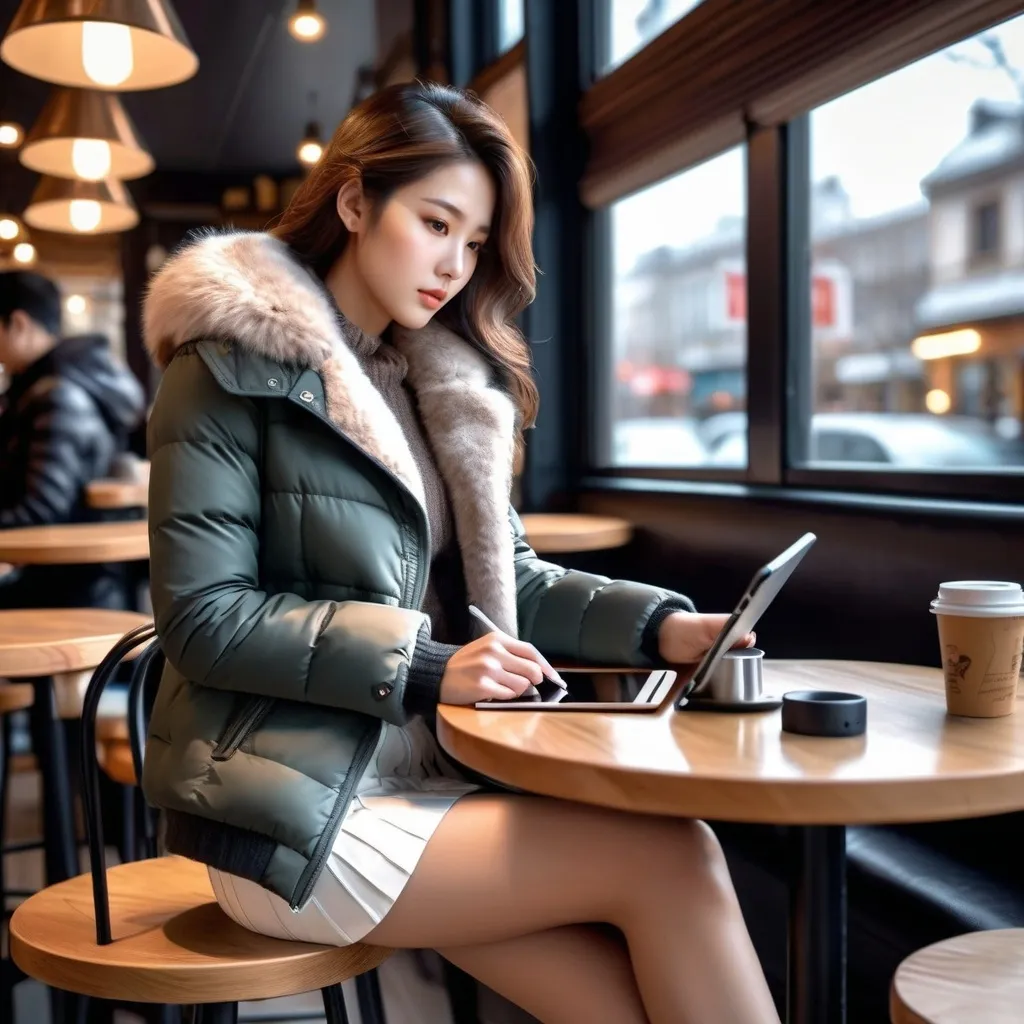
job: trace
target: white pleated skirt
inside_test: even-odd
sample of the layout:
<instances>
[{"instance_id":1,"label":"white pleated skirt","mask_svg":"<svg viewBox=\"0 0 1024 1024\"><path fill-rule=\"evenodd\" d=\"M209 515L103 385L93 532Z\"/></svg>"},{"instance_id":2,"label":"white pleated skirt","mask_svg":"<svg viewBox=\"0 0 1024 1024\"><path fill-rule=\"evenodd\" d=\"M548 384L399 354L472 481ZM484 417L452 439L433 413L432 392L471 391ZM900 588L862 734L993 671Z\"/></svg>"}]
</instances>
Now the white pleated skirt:
<instances>
[{"instance_id":1,"label":"white pleated skirt","mask_svg":"<svg viewBox=\"0 0 1024 1024\"><path fill-rule=\"evenodd\" d=\"M210 868L209 873L216 899L226 914L241 926L258 933L284 939L341 946L360 941L382 920L399 896L441 820L459 798L479 788L465 780L445 756L421 717L401 727L383 723L382 735L340 827L331 852L307 905L300 912L291 911L286 901L252 881Z\"/></svg>"}]
</instances>

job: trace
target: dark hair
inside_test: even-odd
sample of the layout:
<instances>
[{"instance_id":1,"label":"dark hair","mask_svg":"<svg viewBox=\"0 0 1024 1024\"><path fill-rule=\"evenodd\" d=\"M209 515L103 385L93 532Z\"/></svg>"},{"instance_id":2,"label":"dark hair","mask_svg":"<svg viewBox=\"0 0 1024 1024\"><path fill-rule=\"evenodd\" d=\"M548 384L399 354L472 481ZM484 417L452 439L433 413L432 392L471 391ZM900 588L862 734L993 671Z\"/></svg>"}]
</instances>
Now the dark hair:
<instances>
[{"instance_id":1,"label":"dark hair","mask_svg":"<svg viewBox=\"0 0 1024 1024\"><path fill-rule=\"evenodd\" d=\"M7 326L12 313L21 310L49 333L55 335L61 330L61 300L58 288L51 280L39 274L29 271L0 271L0 322Z\"/></svg>"},{"instance_id":2,"label":"dark hair","mask_svg":"<svg viewBox=\"0 0 1024 1024\"><path fill-rule=\"evenodd\" d=\"M452 162L472 160L483 164L495 183L497 198L491 236L466 287L438 313L438 319L483 352L501 372L519 410L517 446L521 446L522 430L534 423L539 396L531 373L528 347L513 319L532 301L535 293L535 269L532 251L532 165L499 115L472 93L433 83L414 82L385 87L354 108L342 121L317 164L295 194L273 232L322 278L342 253L349 235L336 211L337 192L351 180L360 180L364 194L378 209L397 190Z\"/></svg>"}]
</instances>

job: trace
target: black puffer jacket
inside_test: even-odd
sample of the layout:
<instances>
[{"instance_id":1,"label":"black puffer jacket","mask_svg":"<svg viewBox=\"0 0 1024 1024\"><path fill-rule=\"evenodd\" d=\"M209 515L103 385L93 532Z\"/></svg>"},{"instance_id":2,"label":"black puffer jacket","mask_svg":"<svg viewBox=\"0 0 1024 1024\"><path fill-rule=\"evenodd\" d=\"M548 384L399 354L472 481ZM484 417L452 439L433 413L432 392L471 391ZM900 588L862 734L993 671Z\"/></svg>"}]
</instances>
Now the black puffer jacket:
<instances>
[{"instance_id":1,"label":"black puffer jacket","mask_svg":"<svg viewBox=\"0 0 1024 1024\"><path fill-rule=\"evenodd\" d=\"M142 420L145 398L136 377L113 360L107 340L98 334L67 338L24 372L13 377L8 393L0 397L0 528L58 524L91 518L84 504L84 489L90 481L108 475L115 457L126 449L128 435ZM0 581L0 603L15 604L9 589L16 581ZM18 577L22 586L43 574L26 571ZM40 603L39 596L24 594L20 599Z\"/></svg>"}]
</instances>

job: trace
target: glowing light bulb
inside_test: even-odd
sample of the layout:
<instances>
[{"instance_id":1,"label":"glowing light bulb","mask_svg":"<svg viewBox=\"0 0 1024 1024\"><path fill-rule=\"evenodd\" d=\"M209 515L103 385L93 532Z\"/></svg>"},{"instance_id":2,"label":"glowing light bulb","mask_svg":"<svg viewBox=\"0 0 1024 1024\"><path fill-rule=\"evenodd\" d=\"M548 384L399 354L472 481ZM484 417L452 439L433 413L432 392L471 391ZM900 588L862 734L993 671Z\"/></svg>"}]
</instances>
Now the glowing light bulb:
<instances>
[{"instance_id":1,"label":"glowing light bulb","mask_svg":"<svg viewBox=\"0 0 1024 1024\"><path fill-rule=\"evenodd\" d=\"M4 123L0 125L0 146L7 148L15 147L20 143L22 136L19 126L13 123Z\"/></svg>"},{"instance_id":2,"label":"glowing light bulb","mask_svg":"<svg viewBox=\"0 0 1024 1024\"><path fill-rule=\"evenodd\" d=\"M299 161L304 165L310 167L316 164L320 159L323 153L323 147L319 142L313 141L305 141L300 146L297 153Z\"/></svg>"},{"instance_id":3,"label":"glowing light bulb","mask_svg":"<svg viewBox=\"0 0 1024 1024\"><path fill-rule=\"evenodd\" d=\"M100 224L102 213L100 204L95 200L85 200L79 199L70 201L70 209L69 213L71 226L76 230L83 233L93 231Z\"/></svg>"},{"instance_id":4,"label":"glowing light bulb","mask_svg":"<svg viewBox=\"0 0 1024 1024\"><path fill-rule=\"evenodd\" d=\"M36 251L34 246L30 243L20 243L14 247L13 256L16 262L23 264L31 264L36 259Z\"/></svg>"},{"instance_id":5,"label":"glowing light bulb","mask_svg":"<svg viewBox=\"0 0 1024 1024\"><path fill-rule=\"evenodd\" d=\"M326 23L322 16L315 13L300 13L293 16L289 23L290 30L294 37L304 42L314 42L322 37L326 29Z\"/></svg>"},{"instance_id":6,"label":"glowing light bulb","mask_svg":"<svg viewBox=\"0 0 1024 1024\"><path fill-rule=\"evenodd\" d=\"M77 294L71 294L67 299L65 304L67 312L74 316L82 315L86 310L87 306L87 301L84 296Z\"/></svg>"},{"instance_id":7,"label":"glowing light bulb","mask_svg":"<svg viewBox=\"0 0 1024 1024\"><path fill-rule=\"evenodd\" d=\"M72 164L75 174L80 178L85 180L96 181L106 178L110 173L111 165L111 149L108 141L96 139L74 139L72 146Z\"/></svg>"},{"instance_id":8,"label":"glowing light bulb","mask_svg":"<svg viewBox=\"0 0 1024 1024\"><path fill-rule=\"evenodd\" d=\"M948 413L951 407L951 397L944 389L933 389L928 392L925 397L925 404L928 411L934 414L941 415Z\"/></svg>"},{"instance_id":9,"label":"glowing light bulb","mask_svg":"<svg viewBox=\"0 0 1024 1024\"><path fill-rule=\"evenodd\" d=\"M20 231L18 223L10 217L0 218L0 240L9 241L15 239L18 235Z\"/></svg>"},{"instance_id":10,"label":"glowing light bulb","mask_svg":"<svg viewBox=\"0 0 1024 1024\"><path fill-rule=\"evenodd\" d=\"M130 28L126 25L104 22L87 22L82 23L82 60L84 71L92 81L101 86L115 87L122 84L131 76L134 65L133 49Z\"/></svg>"}]
</instances>

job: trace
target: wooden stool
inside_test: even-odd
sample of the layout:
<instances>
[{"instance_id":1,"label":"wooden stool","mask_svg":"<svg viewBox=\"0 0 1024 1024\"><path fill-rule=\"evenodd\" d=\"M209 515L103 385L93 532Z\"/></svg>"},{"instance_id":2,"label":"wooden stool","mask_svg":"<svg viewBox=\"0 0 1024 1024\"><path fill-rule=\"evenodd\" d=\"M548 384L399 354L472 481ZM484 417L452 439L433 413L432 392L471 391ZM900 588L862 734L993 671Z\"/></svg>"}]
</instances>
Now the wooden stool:
<instances>
[{"instance_id":1,"label":"wooden stool","mask_svg":"<svg viewBox=\"0 0 1024 1024\"><path fill-rule=\"evenodd\" d=\"M974 932L932 944L906 958L895 972L890 992L890 1015L894 1024L1018 1024L1024 1017L1024 927Z\"/></svg>"},{"instance_id":2,"label":"wooden stool","mask_svg":"<svg viewBox=\"0 0 1024 1024\"><path fill-rule=\"evenodd\" d=\"M82 707L82 789L90 857L90 874L63 881L32 896L18 907L11 921L11 958L25 974L66 993L123 1002L202 1006L202 1024L236 1024L239 1001L282 997L321 988L327 1024L348 1024L341 983L355 977L362 1024L385 1024L375 968L390 955L391 950L357 944L346 947L322 946L268 938L235 925L216 903L206 866L176 856L152 857L106 869L97 755L102 744L96 716L105 690L123 659L137 654L128 693L128 743L133 772L142 762L141 738L145 734L147 698L159 684L163 661L152 624L146 623L130 631L110 649L92 676ZM125 743L119 723L107 728L109 743Z\"/></svg>"},{"instance_id":3,"label":"wooden stool","mask_svg":"<svg viewBox=\"0 0 1024 1024\"><path fill-rule=\"evenodd\" d=\"M584 514L556 513L524 514L521 518L528 542L537 553L572 553L594 551L620 547L628 543L633 535L632 523L619 518Z\"/></svg>"},{"instance_id":4,"label":"wooden stool","mask_svg":"<svg viewBox=\"0 0 1024 1024\"><path fill-rule=\"evenodd\" d=\"M213 1004L223 1007L212 1015L232 1019L232 1005L245 1000L274 998L322 989L328 1024L347 1022L339 984L379 966L392 950L360 944L343 947L321 946L264 937L234 924L217 905L205 866L174 855L114 867L107 871L112 943L98 945L91 878L85 874L40 891L18 907L11 920L11 950L14 961L26 974L50 986L87 996L111 1000L171 1005Z\"/></svg>"}]
</instances>

